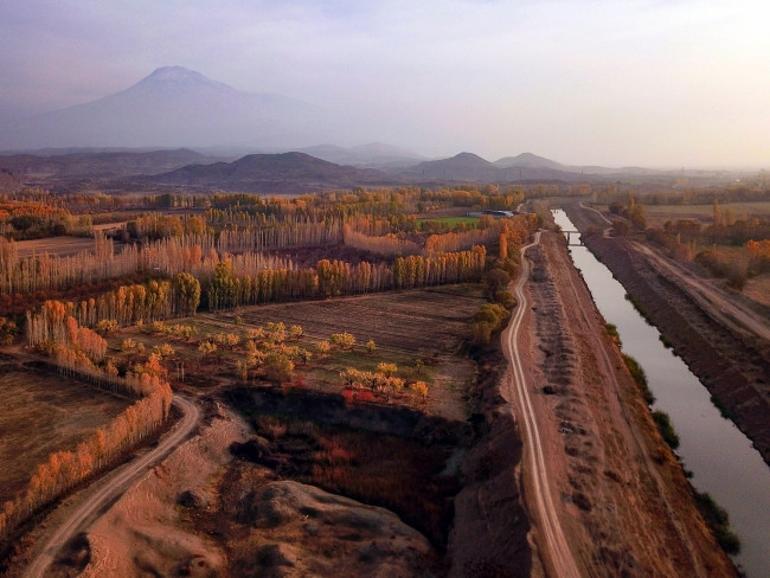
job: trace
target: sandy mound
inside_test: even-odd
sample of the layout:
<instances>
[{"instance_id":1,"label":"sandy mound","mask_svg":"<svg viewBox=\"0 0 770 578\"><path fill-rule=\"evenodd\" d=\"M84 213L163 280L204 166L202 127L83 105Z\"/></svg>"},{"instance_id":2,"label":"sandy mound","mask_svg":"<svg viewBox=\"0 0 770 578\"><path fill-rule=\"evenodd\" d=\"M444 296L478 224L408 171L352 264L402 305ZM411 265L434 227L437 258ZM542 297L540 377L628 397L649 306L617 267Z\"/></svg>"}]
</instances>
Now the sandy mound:
<instances>
[{"instance_id":1,"label":"sandy mound","mask_svg":"<svg viewBox=\"0 0 770 578\"><path fill-rule=\"evenodd\" d=\"M430 545L420 533L405 524L392 512L324 491L316 487L291 481L270 482L254 490L246 480L242 479L234 490L240 497L237 510L231 512L241 530L241 539L231 543L231 573L236 576L291 577L315 575L389 577L429 575L426 561L432 558Z\"/></svg>"},{"instance_id":2,"label":"sandy mound","mask_svg":"<svg viewBox=\"0 0 770 578\"><path fill-rule=\"evenodd\" d=\"M90 561L81 576L99 578L107 576L135 577L184 575L191 576L218 576L225 573L226 559L219 546L212 540L185 530L185 520L197 511L204 511L216 507L217 498L216 487L224 470L223 465L231 459L227 448L235 441L242 441L248 427L235 416L218 417L199 435L184 444L122 496L111 509L92 526L88 534L91 551Z\"/></svg>"}]
</instances>

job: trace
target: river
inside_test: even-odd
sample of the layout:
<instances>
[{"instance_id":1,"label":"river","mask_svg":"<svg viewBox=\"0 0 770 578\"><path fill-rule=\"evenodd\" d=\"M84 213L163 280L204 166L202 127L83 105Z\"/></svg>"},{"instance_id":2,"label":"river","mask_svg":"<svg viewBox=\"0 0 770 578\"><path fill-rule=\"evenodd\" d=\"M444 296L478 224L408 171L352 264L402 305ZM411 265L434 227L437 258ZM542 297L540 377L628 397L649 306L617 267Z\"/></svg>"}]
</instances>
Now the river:
<instances>
[{"instance_id":1,"label":"river","mask_svg":"<svg viewBox=\"0 0 770 578\"><path fill-rule=\"evenodd\" d=\"M693 476L691 482L697 490L709 493L729 514L731 525L741 540L741 553L733 558L750 578L770 578L770 470L750 441L731 421L723 417L711 401L709 392L681 359L663 345L658 329L648 324L627 299L625 289L585 246L572 246L570 252L573 262L581 272L605 321L617 326L624 352L634 357L645 370L649 386L657 399L653 407L669 414L680 439L680 445L676 452ZM554 220L564 231L577 229L563 210L553 210Z\"/></svg>"}]
</instances>

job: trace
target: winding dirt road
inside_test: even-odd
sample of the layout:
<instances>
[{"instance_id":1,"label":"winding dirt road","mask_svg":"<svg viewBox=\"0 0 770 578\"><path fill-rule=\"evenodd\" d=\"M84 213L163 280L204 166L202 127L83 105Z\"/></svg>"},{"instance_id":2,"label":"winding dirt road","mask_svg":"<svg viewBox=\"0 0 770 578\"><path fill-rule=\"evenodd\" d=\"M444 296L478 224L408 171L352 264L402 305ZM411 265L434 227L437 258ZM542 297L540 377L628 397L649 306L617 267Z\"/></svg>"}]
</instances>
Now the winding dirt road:
<instances>
[{"instance_id":1,"label":"winding dirt road","mask_svg":"<svg viewBox=\"0 0 770 578\"><path fill-rule=\"evenodd\" d=\"M513 318L503 337L504 350L511 365L513 380L509 385L512 395L510 399L515 399L519 407L525 440L526 468L525 473L530 477L534 493L533 498L542 541L541 546L546 559L551 566L549 574L559 578L578 578L580 573L569 545L564 534L553 497L553 491L549 482L549 475L535 411L530 398L529 388L519 352L518 337L523 318L529 306L524 288L529 276L529 265L525 257L526 250L540 242L541 233L537 232L534 241L521 249L522 261L522 271L514 289L518 304Z\"/></svg>"},{"instance_id":2,"label":"winding dirt road","mask_svg":"<svg viewBox=\"0 0 770 578\"><path fill-rule=\"evenodd\" d=\"M113 472L96 492L85 499L62 523L50 537L38 555L29 564L23 576L27 578L42 578L60 550L65 545L96 518L101 510L122 493L139 477L184 441L198 423L200 418L200 410L192 401L178 394L173 398L173 404L183 413L183 417L155 448Z\"/></svg>"}]
</instances>

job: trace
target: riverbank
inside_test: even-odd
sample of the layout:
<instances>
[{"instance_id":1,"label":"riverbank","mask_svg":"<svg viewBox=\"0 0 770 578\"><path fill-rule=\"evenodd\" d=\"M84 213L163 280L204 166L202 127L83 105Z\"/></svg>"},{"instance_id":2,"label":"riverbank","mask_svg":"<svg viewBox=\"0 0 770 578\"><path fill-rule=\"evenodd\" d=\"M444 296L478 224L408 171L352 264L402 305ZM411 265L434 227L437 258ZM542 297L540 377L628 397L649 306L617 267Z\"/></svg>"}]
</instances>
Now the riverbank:
<instances>
[{"instance_id":1,"label":"riverbank","mask_svg":"<svg viewBox=\"0 0 770 578\"><path fill-rule=\"evenodd\" d=\"M710 494L729 516L729 523L741 541L741 552L733 558L748 577L764 577L770 575L770 558L767 552L766 538L770 533L770 520L766 514L770 509L770 470L747 436L731 421L720 414L709 391L683 360L667 344L668 339L643 317L627 297L627 290L604 264L586 246L572 246L569 251L573 262L580 271L602 316L614 326L613 331L622 342L623 351L637 360L645 372L653 410L667 413L680 442L676 452L695 492ZM555 211L557 221L564 229L576 229L575 225L563 211ZM724 522L715 523L715 533L724 534ZM702 506L705 499L693 495Z\"/></svg>"},{"instance_id":2,"label":"riverbank","mask_svg":"<svg viewBox=\"0 0 770 578\"><path fill-rule=\"evenodd\" d=\"M554 233L544 233L539 247L530 251L532 278L529 288L532 306L524 321L519 345L528 382L534 385L531 398L540 432L540 441L547 456L548 476L567 540L584 576L736 576L734 566L717 544L694 504L691 490L679 461L659 435L642 393L629 372L582 277L573 265L562 237ZM524 494L532 501L535 489L527 486Z\"/></svg>"},{"instance_id":3,"label":"riverbank","mask_svg":"<svg viewBox=\"0 0 770 578\"><path fill-rule=\"evenodd\" d=\"M608 237L596 234L584 236L583 241L595 256L606 265L624 287L635 305L646 318L660 330L665 340L685 362L711 393L717 406L751 439L767 464L770 465L770 368L770 346L736 333L718 322L712 313L690 298L683 289L662 274L625 239ZM606 223L597 223L598 215L572 204L565 207L568 216L580 231L587 232L593 227L605 227Z\"/></svg>"}]
</instances>

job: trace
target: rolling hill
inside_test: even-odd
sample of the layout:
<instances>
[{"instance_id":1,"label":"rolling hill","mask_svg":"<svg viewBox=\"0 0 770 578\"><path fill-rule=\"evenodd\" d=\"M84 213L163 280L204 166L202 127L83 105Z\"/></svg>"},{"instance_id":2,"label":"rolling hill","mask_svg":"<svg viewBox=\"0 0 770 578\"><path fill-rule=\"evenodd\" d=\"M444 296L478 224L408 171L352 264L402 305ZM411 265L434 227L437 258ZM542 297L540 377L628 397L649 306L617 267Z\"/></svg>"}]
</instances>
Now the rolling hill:
<instances>
[{"instance_id":1,"label":"rolling hill","mask_svg":"<svg viewBox=\"0 0 770 578\"><path fill-rule=\"evenodd\" d=\"M199 164L217 161L189 149L157 150L156 151L84 152L64 154L44 155L36 154L0 155L0 168L9 170L22 179L28 181L52 180L57 181L73 179L99 179L124 177L145 174L155 174L169 171L193 163Z\"/></svg>"},{"instance_id":2,"label":"rolling hill","mask_svg":"<svg viewBox=\"0 0 770 578\"><path fill-rule=\"evenodd\" d=\"M404 170L402 176L410 180L420 182L452 182L497 183L540 180L547 181L575 181L581 176L567 167L540 157L526 153L517 157L511 157L492 163L473 153L464 152L450 158L423 162ZM500 162L507 159L517 159L514 164L499 166Z\"/></svg>"},{"instance_id":3,"label":"rolling hill","mask_svg":"<svg viewBox=\"0 0 770 578\"><path fill-rule=\"evenodd\" d=\"M384 184L388 180L385 174L372 169L364 169L332 163L301 152L290 152L278 154L257 154L245 156L233 162L222 162L206 165L189 165L173 171L154 176L145 177L145 182L184 187L250 192L281 193L306 192L326 189L350 187L364 185Z\"/></svg>"},{"instance_id":4,"label":"rolling hill","mask_svg":"<svg viewBox=\"0 0 770 578\"><path fill-rule=\"evenodd\" d=\"M515 156L504 157L494 162L494 165L500 168L517 168L540 169L565 170L569 170L569 167L550 159L533 154L533 153L526 152Z\"/></svg>"}]
</instances>

